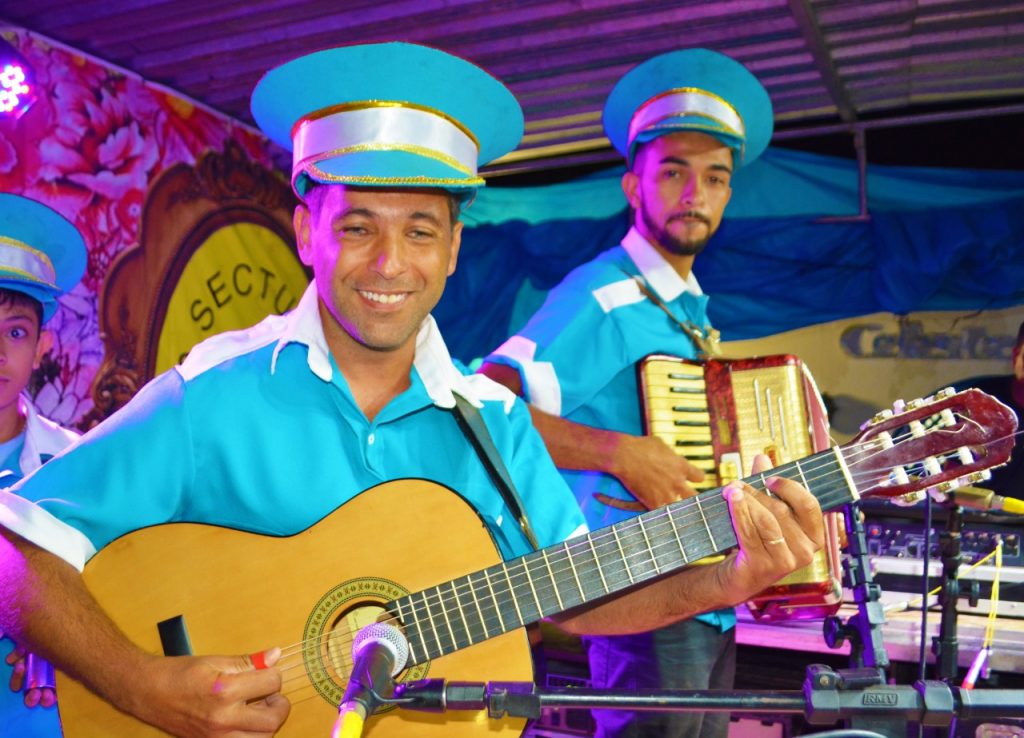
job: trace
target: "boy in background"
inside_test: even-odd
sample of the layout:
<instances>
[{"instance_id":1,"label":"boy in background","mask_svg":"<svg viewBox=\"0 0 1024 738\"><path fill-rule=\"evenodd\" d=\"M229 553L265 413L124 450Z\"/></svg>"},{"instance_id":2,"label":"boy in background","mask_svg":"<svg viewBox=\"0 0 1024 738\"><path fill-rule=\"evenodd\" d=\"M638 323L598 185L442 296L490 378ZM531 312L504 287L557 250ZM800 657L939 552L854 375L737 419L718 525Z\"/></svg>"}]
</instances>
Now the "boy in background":
<instances>
[{"instance_id":1,"label":"boy in background","mask_svg":"<svg viewBox=\"0 0 1024 738\"><path fill-rule=\"evenodd\" d=\"M47 206L17 195L0 193L0 486L8 487L29 474L74 441L78 435L39 415L25 391L33 373L53 344L53 336L42 327L56 311L58 297L79 282L85 266L86 250L80 234L68 221ZM5 636L0 651L0 734L28 738L54 738L62 735L55 697L53 668L49 663L29 653Z\"/></svg>"}]
</instances>

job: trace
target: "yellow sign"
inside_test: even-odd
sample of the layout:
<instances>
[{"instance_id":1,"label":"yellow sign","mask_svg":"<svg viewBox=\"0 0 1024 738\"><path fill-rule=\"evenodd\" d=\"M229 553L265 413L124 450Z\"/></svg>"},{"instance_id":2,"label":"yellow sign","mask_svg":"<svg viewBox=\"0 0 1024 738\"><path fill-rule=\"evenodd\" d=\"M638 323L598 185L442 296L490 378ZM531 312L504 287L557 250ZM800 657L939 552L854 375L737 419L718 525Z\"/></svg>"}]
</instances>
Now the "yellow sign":
<instances>
[{"instance_id":1,"label":"yellow sign","mask_svg":"<svg viewBox=\"0 0 1024 738\"><path fill-rule=\"evenodd\" d=\"M309 281L291 246L270 229L256 224L241 222L217 230L196 250L185 267L171 297L159 336L155 374L160 373L179 363L196 344L214 334L250 327L271 313L280 314L295 307Z\"/></svg>"}]
</instances>

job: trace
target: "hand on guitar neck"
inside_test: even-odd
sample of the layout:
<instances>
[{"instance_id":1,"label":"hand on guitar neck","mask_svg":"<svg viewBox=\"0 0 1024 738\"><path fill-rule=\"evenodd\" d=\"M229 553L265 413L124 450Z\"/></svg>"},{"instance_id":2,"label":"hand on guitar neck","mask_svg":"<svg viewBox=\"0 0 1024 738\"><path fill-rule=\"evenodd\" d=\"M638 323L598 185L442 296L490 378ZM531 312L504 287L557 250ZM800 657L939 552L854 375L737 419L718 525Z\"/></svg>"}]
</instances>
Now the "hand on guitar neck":
<instances>
[{"instance_id":1,"label":"hand on guitar neck","mask_svg":"<svg viewBox=\"0 0 1024 738\"><path fill-rule=\"evenodd\" d=\"M738 604L786 574L809 563L825 539L820 504L809 491L792 480L767 476L768 487L775 496L771 497L740 481L731 483L723 490L738 545L723 561L711 565L692 567L591 607L568 612L553 618L564 629L580 634L625 634L651 630L703 612ZM771 467L768 457L759 454L754 461L754 474L764 472Z\"/></svg>"},{"instance_id":2,"label":"hand on guitar neck","mask_svg":"<svg viewBox=\"0 0 1024 738\"><path fill-rule=\"evenodd\" d=\"M725 604L739 604L782 576L809 564L824 542L824 526L819 502L809 491L792 480L768 475L766 481L773 498L739 481L726 486L725 494L729 502L733 526L739 545L720 563L716 565ZM768 456L758 454L754 459L753 475L762 474L772 468Z\"/></svg>"}]
</instances>

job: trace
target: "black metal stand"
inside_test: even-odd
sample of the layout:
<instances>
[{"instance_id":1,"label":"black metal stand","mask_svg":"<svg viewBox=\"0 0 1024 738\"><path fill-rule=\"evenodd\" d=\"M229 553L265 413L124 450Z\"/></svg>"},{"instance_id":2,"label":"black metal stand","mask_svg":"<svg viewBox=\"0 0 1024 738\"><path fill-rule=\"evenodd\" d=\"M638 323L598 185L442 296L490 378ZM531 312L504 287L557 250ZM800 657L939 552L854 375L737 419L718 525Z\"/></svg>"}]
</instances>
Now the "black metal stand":
<instances>
[{"instance_id":1,"label":"black metal stand","mask_svg":"<svg viewBox=\"0 0 1024 738\"><path fill-rule=\"evenodd\" d=\"M932 649L936 662L936 677L953 684L956 680L958 675L957 607L961 597L966 596L973 607L979 600L978 584L973 581L967 592L961 592L959 569L962 561L961 540L961 533L963 525L963 508L955 504L955 492L950 495L953 503L948 508L946 529L939 535L939 552L942 563L942 580L939 601L941 609L941 617L938 637L933 638Z\"/></svg>"},{"instance_id":2,"label":"black metal stand","mask_svg":"<svg viewBox=\"0 0 1024 738\"><path fill-rule=\"evenodd\" d=\"M847 640L851 647L850 661L853 668L875 668L884 684L885 670L890 666L889 658L883 642L882 627L886 621L880 587L874 582L869 563L865 531L859 506L853 504L846 506L844 513L847 536L847 555L843 561L845 584L852 592L859 611L844 623L838 616L829 616L824 623L824 636L827 646L838 649Z\"/></svg>"},{"instance_id":3,"label":"black metal stand","mask_svg":"<svg viewBox=\"0 0 1024 738\"><path fill-rule=\"evenodd\" d=\"M907 723L947 728L954 719L1024 718L1024 690L964 690L940 681L917 681L913 686L876 684L864 687L864 681L878 678L873 669L835 671L824 665L810 665L802 691L729 691L695 690L608 691L576 688L539 688L531 682L447 682L442 679L429 679L397 685L393 698L382 702L417 711L440 712L451 710L487 710L491 719L508 716L538 719L543 708L738 712L802 713L811 725L834 725L837 721L861 718L863 723L883 726L882 730L869 729L888 738L905 738Z\"/></svg>"}]
</instances>

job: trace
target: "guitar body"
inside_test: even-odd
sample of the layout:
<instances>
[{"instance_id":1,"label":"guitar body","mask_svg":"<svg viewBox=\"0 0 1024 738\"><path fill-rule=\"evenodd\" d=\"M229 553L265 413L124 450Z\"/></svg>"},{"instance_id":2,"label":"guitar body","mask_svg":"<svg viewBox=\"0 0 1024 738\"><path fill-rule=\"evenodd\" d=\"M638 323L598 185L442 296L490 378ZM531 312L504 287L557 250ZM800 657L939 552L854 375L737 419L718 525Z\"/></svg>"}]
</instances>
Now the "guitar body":
<instances>
[{"instance_id":1,"label":"guitar body","mask_svg":"<svg viewBox=\"0 0 1024 738\"><path fill-rule=\"evenodd\" d=\"M307 530L290 537L270 537L202 524L170 524L139 530L114 541L94 557L84 569L85 583L104 609L133 642L151 653L165 653L157 623L164 622L171 635L186 636L194 654L238 655L257 652L275 645L282 647L283 692L292 702L291 716L277 735L289 738L329 735L351 666L351 633L374 619L385 601L502 561L489 532L472 508L448 488L420 480L401 480L367 490ZM399 680L432 677L468 681L532 681L532 664L526 632L521 628L406 670ZM432 714L390 709L368 720L364 734L372 738L402 737L519 736L526 722L520 719L490 720L484 711ZM144 738L166 735L118 711L66 675L58 673L59 708L66 738Z\"/></svg>"}]
</instances>

